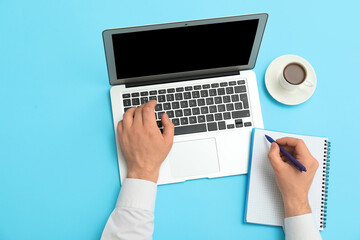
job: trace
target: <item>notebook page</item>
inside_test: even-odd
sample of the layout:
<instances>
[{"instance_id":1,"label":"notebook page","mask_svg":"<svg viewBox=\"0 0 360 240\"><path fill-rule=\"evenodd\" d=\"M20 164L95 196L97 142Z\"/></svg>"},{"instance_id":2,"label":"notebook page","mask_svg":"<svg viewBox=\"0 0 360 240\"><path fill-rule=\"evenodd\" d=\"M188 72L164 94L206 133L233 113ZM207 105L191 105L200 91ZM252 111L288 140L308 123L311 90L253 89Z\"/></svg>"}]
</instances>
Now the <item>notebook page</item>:
<instances>
[{"instance_id":1,"label":"notebook page","mask_svg":"<svg viewBox=\"0 0 360 240\"><path fill-rule=\"evenodd\" d=\"M276 184L274 172L267 157L270 147L270 143L266 140L265 135L266 134L276 140L276 139L284 137L294 137L303 139L312 154L319 162L319 167L314 178L312 185L309 191L309 201L315 221L320 230L320 226L322 189L322 180L324 156L324 142L328 139L319 137L305 136L255 129L253 141L253 145L249 183L249 188L247 205L246 220L248 222L270 225L283 226L284 210L281 195Z\"/></svg>"}]
</instances>

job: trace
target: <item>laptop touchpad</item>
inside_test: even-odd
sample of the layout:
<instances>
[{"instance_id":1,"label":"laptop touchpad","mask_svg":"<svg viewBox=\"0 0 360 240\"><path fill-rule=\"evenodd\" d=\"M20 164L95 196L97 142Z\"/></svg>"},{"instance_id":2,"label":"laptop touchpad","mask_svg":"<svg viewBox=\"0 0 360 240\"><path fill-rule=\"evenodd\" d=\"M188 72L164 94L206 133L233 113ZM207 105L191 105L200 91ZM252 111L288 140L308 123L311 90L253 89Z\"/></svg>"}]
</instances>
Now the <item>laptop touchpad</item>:
<instances>
[{"instance_id":1,"label":"laptop touchpad","mask_svg":"<svg viewBox=\"0 0 360 240\"><path fill-rule=\"evenodd\" d=\"M219 165L217 149L216 142L215 138L208 138L206 139L194 140L179 142L174 143L173 147L170 154L170 161L171 175L174 177L190 177L194 176L205 177L207 176L205 175L219 172Z\"/></svg>"}]
</instances>

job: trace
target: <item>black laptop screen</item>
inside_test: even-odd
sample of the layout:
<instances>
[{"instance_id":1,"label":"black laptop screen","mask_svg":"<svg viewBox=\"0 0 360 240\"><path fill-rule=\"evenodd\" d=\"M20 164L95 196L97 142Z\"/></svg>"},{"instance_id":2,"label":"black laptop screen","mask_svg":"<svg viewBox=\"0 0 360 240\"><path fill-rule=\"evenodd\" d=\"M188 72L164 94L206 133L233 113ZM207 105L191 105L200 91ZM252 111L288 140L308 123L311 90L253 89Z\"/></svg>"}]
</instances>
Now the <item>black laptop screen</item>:
<instances>
[{"instance_id":1,"label":"black laptop screen","mask_svg":"<svg viewBox=\"0 0 360 240\"><path fill-rule=\"evenodd\" d=\"M171 73L227 67L243 65L248 65L259 21L258 19L250 20L182 27L167 29L116 34L112 35L114 51L117 79L129 78Z\"/></svg>"}]
</instances>

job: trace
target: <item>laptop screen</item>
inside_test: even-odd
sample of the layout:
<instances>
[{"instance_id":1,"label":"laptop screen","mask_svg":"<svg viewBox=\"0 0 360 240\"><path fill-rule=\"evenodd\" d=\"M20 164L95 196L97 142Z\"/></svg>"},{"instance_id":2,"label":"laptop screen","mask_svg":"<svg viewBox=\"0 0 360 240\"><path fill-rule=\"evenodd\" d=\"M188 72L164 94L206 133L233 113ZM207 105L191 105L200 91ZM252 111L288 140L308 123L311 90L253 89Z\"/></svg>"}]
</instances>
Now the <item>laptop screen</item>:
<instances>
[{"instance_id":1,"label":"laptop screen","mask_svg":"<svg viewBox=\"0 0 360 240\"><path fill-rule=\"evenodd\" d=\"M114 34L112 36L116 74L117 79L131 78L162 74L200 70L245 65L249 64L249 61L259 23L259 19L246 20L191 26L154 30Z\"/></svg>"}]
</instances>

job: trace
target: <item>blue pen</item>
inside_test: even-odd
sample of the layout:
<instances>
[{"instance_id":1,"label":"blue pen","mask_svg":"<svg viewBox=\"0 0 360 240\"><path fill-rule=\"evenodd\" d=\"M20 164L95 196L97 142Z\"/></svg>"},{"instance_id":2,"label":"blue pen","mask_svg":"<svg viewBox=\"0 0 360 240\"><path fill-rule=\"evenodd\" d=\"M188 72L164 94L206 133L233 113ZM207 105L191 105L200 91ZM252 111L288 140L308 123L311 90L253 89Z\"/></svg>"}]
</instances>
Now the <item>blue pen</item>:
<instances>
[{"instance_id":1,"label":"blue pen","mask_svg":"<svg viewBox=\"0 0 360 240\"><path fill-rule=\"evenodd\" d=\"M281 152L288 158L289 158L291 164L297 169L301 172L304 171L306 172L307 171L305 167L289 153L280 145L277 143L279 147ZM275 142L275 143L277 142L270 137L271 136L265 135L266 139L271 143Z\"/></svg>"}]
</instances>

